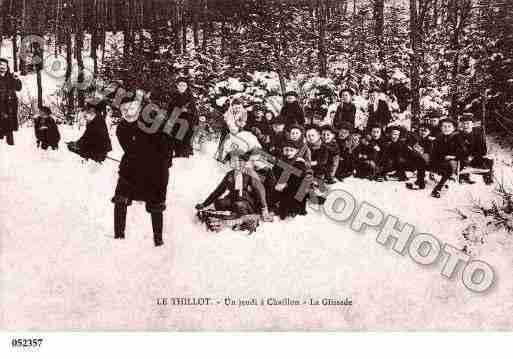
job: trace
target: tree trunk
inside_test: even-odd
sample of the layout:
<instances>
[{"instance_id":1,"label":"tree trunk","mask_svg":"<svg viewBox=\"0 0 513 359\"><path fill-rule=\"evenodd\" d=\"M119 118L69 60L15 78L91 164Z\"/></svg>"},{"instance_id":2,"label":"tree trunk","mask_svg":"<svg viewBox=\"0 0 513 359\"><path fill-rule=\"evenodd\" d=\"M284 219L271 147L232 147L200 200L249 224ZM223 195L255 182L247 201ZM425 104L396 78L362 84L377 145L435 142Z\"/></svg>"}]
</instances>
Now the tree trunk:
<instances>
[{"instance_id":1,"label":"tree trunk","mask_svg":"<svg viewBox=\"0 0 513 359\"><path fill-rule=\"evenodd\" d=\"M419 81L420 83L419 74L419 26L417 16L417 0L410 0L410 42L412 50L410 71L412 100L411 109L412 118L411 121L412 127L418 127L420 116L420 96Z\"/></svg>"},{"instance_id":2,"label":"tree trunk","mask_svg":"<svg viewBox=\"0 0 513 359\"><path fill-rule=\"evenodd\" d=\"M199 7L198 0L194 0L191 5L192 14L193 26L193 37L195 51L199 49L199 30L198 19Z\"/></svg>"},{"instance_id":3,"label":"tree trunk","mask_svg":"<svg viewBox=\"0 0 513 359\"><path fill-rule=\"evenodd\" d=\"M384 0L374 0L374 10L373 14L374 20L374 33L377 43L379 47L379 57L382 61L384 56L383 51L383 43L384 21Z\"/></svg>"},{"instance_id":4,"label":"tree trunk","mask_svg":"<svg viewBox=\"0 0 513 359\"><path fill-rule=\"evenodd\" d=\"M13 70L14 72L18 72L18 67L17 52L18 54L17 47L17 35L16 30L12 36L12 47L13 65Z\"/></svg>"},{"instance_id":5,"label":"tree trunk","mask_svg":"<svg viewBox=\"0 0 513 359\"><path fill-rule=\"evenodd\" d=\"M21 30L20 34L21 40L22 45L25 34L24 31L25 31L27 23L27 6L26 1L28 0L22 0L22 11ZM25 60L22 55L19 62L21 75L26 75L27 73L26 64Z\"/></svg>"},{"instance_id":6,"label":"tree trunk","mask_svg":"<svg viewBox=\"0 0 513 359\"><path fill-rule=\"evenodd\" d=\"M327 57L325 45L326 27L326 5L321 1L323 0L318 0L317 5L317 10L319 26L318 51L319 73L319 77L327 77Z\"/></svg>"},{"instance_id":7,"label":"tree trunk","mask_svg":"<svg viewBox=\"0 0 513 359\"><path fill-rule=\"evenodd\" d=\"M72 38L71 31L65 31L66 51L66 66L65 81L67 92L67 107L65 116L68 123L72 123L72 115L74 108L74 88L71 77L72 73L72 63L73 59L72 44Z\"/></svg>"}]
</instances>

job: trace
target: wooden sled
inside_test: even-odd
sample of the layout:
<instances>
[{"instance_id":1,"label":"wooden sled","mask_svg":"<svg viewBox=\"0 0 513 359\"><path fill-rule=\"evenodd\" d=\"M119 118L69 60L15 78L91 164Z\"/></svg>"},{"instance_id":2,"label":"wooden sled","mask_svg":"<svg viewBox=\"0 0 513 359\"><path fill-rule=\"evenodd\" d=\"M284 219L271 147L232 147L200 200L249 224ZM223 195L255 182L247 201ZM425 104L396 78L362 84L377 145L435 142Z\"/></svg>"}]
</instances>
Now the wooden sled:
<instances>
[{"instance_id":1,"label":"wooden sled","mask_svg":"<svg viewBox=\"0 0 513 359\"><path fill-rule=\"evenodd\" d=\"M233 213L229 211L203 210L198 210L197 215L200 222L206 225L207 230L218 233L227 228L231 228L233 230L246 231L250 234L254 233L263 219L261 214L251 214L238 217Z\"/></svg>"}]
</instances>

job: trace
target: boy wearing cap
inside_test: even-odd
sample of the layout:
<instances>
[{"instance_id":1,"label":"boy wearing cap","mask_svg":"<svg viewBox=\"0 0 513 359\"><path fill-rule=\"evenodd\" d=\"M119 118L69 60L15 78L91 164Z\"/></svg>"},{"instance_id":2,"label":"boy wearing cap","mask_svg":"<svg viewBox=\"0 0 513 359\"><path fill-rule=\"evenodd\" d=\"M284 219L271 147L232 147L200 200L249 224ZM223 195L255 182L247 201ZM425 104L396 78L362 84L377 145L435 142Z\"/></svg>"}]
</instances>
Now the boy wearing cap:
<instances>
[{"instance_id":1,"label":"boy wearing cap","mask_svg":"<svg viewBox=\"0 0 513 359\"><path fill-rule=\"evenodd\" d=\"M285 101L284 105L281 110L279 117L283 117L282 118L286 126L287 127L293 124L299 124L303 126L305 125L305 119L303 110L298 102L298 95L295 91L290 91L285 94Z\"/></svg>"},{"instance_id":2,"label":"boy wearing cap","mask_svg":"<svg viewBox=\"0 0 513 359\"><path fill-rule=\"evenodd\" d=\"M308 146L311 152L311 165L314 175L317 179L324 180L325 176L327 173L326 169L327 167L329 155L328 151L326 147L323 143L321 139L321 131L319 126L315 125L310 125L306 127L306 138Z\"/></svg>"},{"instance_id":3,"label":"boy wearing cap","mask_svg":"<svg viewBox=\"0 0 513 359\"><path fill-rule=\"evenodd\" d=\"M489 171L483 175L484 182L487 184L493 183L493 160L485 157L487 153L487 147L485 137L483 131L473 127L473 113L463 113L461 121L462 129L459 133L460 140L463 142L466 151L462 161L462 167L468 166L486 169ZM460 175L459 181L471 184L476 183L470 179L470 174L468 173Z\"/></svg>"},{"instance_id":4,"label":"boy wearing cap","mask_svg":"<svg viewBox=\"0 0 513 359\"><path fill-rule=\"evenodd\" d=\"M336 130L339 130L342 126L342 124L347 123L351 124L354 128L355 123L356 107L352 102L352 97L354 96L354 92L350 88L346 88L340 91L341 102L338 106L333 120L333 125Z\"/></svg>"},{"instance_id":5,"label":"boy wearing cap","mask_svg":"<svg viewBox=\"0 0 513 359\"><path fill-rule=\"evenodd\" d=\"M336 134L335 130L330 125L326 125L321 127L322 141L328 152L328 157L325 172L326 173L325 182L327 184L332 184L336 183L335 178L336 174L338 170L340 159L340 150L335 138Z\"/></svg>"},{"instance_id":6,"label":"boy wearing cap","mask_svg":"<svg viewBox=\"0 0 513 359\"><path fill-rule=\"evenodd\" d=\"M277 207L277 213L281 219L298 215L306 215L306 200L307 196L299 193L302 184L305 179L307 169L303 159L297 156L301 145L297 142L289 139L284 142L282 146L282 152L281 161L274 166L275 176L278 180L275 188ZM283 163L299 171L301 173L293 173L288 176L283 176L285 172Z\"/></svg>"},{"instance_id":7,"label":"boy wearing cap","mask_svg":"<svg viewBox=\"0 0 513 359\"><path fill-rule=\"evenodd\" d=\"M311 168L311 153L306 141L304 134L305 130L303 126L296 124L289 127L288 134L288 139L293 141L298 142L299 147L299 151L297 157L303 158L307 167L307 168Z\"/></svg>"}]
</instances>

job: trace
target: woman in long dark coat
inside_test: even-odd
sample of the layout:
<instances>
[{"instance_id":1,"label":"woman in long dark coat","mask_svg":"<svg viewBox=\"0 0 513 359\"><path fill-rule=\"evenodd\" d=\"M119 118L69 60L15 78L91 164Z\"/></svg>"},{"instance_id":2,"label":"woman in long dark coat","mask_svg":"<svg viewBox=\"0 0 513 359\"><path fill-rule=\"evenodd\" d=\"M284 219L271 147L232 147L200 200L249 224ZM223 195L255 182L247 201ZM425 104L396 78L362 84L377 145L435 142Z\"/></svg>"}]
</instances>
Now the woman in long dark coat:
<instances>
[{"instance_id":1,"label":"woman in long dark coat","mask_svg":"<svg viewBox=\"0 0 513 359\"><path fill-rule=\"evenodd\" d=\"M22 83L17 77L11 73L6 59L1 58L0 61L0 139L6 137L7 145L14 145L13 132L18 130L18 122L17 118L18 112L18 100L15 92L22 90Z\"/></svg>"},{"instance_id":2,"label":"woman in long dark coat","mask_svg":"<svg viewBox=\"0 0 513 359\"><path fill-rule=\"evenodd\" d=\"M176 82L176 91L171 97L168 107L168 113L171 118L174 111L179 111L180 113L178 117L177 125L175 125L172 134L176 141L175 156L178 157L188 157L193 155L192 139L194 134L194 130L198 123L198 118L194 98L185 78L178 78ZM183 119L187 125L187 129L184 134L181 130Z\"/></svg>"},{"instance_id":3,"label":"woman in long dark coat","mask_svg":"<svg viewBox=\"0 0 513 359\"><path fill-rule=\"evenodd\" d=\"M142 110L140 114L134 121L127 116L118 126L116 133L120 144L124 152L119 169L119 178L112 202L115 204L114 211L114 220L115 238L124 238L126 221L127 207L134 201L145 201L146 209L151 216L155 247L163 244L162 234L163 230L163 212L166 207L165 203L169 178L169 169L171 165L174 140L169 134L163 132L164 123L155 131L150 130L151 126L147 126L141 115L145 114ZM129 106L141 107L145 104L137 101L125 104Z\"/></svg>"}]
</instances>

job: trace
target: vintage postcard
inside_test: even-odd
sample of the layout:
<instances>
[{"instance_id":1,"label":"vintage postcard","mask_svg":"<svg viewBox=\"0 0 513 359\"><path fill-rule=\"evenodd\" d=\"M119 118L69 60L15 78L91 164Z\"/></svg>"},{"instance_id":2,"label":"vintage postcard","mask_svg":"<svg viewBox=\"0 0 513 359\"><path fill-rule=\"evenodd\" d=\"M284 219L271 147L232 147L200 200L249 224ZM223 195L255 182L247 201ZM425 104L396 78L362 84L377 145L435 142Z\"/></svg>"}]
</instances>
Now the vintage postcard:
<instances>
[{"instance_id":1,"label":"vintage postcard","mask_svg":"<svg viewBox=\"0 0 513 359\"><path fill-rule=\"evenodd\" d=\"M488 331L513 329L513 50L513 3L502 0L257 0L247 1L225 0L0 0L0 329L7 331ZM12 340L12 346L38 346L36 338Z\"/></svg>"}]
</instances>

